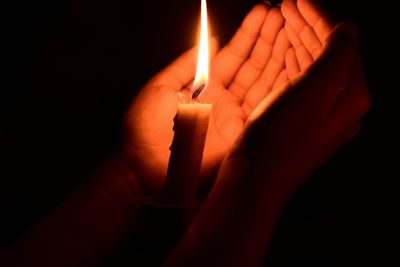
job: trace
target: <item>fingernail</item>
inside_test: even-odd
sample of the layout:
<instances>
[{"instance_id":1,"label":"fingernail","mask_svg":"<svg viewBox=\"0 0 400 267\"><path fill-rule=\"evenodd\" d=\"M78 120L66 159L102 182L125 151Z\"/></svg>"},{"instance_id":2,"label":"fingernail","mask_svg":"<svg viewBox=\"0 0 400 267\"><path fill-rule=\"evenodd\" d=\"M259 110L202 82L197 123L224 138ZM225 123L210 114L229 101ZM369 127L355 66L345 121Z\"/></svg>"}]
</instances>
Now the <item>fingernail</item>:
<instances>
[{"instance_id":1,"label":"fingernail","mask_svg":"<svg viewBox=\"0 0 400 267\"><path fill-rule=\"evenodd\" d=\"M272 3L270 1L266 0L262 1L265 2L263 3L269 6L270 9L272 7Z\"/></svg>"}]
</instances>

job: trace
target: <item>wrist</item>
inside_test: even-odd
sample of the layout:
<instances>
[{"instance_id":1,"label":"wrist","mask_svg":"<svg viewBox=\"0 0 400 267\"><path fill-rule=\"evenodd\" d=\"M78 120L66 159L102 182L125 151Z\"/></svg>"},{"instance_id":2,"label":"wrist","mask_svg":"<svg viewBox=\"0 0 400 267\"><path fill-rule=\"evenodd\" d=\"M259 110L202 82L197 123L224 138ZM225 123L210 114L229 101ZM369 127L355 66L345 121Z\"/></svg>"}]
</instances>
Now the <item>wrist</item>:
<instances>
[{"instance_id":1,"label":"wrist","mask_svg":"<svg viewBox=\"0 0 400 267\"><path fill-rule=\"evenodd\" d=\"M131 206L136 206L138 200L142 195L140 186L137 181L135 173L126 164L119 154L114 152L101 163L91 176L91 180L88 185L90 191L96 195L105 193L108 197L110 204L120 208L124 207L123 209L128 214L124 214L129 217Z\"/></svg>"}]
</instances>

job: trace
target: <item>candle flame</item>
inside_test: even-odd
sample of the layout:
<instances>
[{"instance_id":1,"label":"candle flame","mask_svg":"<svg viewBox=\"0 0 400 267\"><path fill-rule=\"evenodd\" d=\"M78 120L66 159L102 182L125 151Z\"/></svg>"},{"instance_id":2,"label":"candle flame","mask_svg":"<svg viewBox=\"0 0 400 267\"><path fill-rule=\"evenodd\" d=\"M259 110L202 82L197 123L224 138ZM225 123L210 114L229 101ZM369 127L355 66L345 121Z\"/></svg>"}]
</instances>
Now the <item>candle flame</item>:
<instances>
[{"instance_id":1,"label":"candle flame","mask_svg":"<svg viewBox=\"0 0 400 267\"><path fill-rule=\"evenodd\" d=\"M197 68L193 85L192 92L192 98L195 99L197 98L199 94L207 88L209 77L209 58L208 35L208 28L207 7L206 0L201 0L201 12L200 35L200 40L197 63Z\"/></svg>"}]
</instances>

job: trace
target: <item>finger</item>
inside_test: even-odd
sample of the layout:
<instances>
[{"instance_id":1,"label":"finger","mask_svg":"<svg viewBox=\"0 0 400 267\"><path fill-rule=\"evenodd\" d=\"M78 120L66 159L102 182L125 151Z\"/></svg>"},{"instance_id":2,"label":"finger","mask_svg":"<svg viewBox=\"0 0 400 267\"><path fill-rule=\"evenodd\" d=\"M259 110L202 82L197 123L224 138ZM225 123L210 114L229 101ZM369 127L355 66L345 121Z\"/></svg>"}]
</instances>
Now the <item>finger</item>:
<instances>
[{"instance_id":1,"label":"finger","mask_svg":"<svg viewBox=\"0 0 400 267\"><path fill-rule=\"evenodd\" d=\"M298 8L295 0L285 0L282 4L282 13L289 25L293 28L295 32L299 37L301 41L313 57L315 60L319 55L322 48L322 44L318 37L314 31L314 30L307 22L303 17Z\"/></svg>"},{"instance_id":2,"label":"finger","mask_svg":"<svg viewBox=\"0 0 400 267\"><path fill-rule=\"evenodd\" d=\"M304 102L310 105L310 110L314 109L324 116L331 113L338 98L339 92L345 87L348 80L357 51L356 47L355 30L354 26L350 23L341 23L334 29L332 35L328 38L332 38L326 43L328 44L323 51L320 58L304 73L304 79L299 80L300 91L303 90L306 97Z\"/></svg>"},{"instance_id":3,"label":"finger","mask_svg":"<svg viewBox=\"0 0 400 267\"><path fill-rule=\"evenodd\" d=\"M151 85L161 85L170 87L176 90L180 90L188 85L194 78L197 62L197 57L198 47L194 47L184 53L180 56L163 70L154 78L150 82ZM218 50L218 42L216 38L212 38L210 44L210 54L213 58Z\"/></svg>"},{"instance_id":4,"label":"finger","mask_svg":"<svg viewBox=\"0 0 400 267\"><path fill-rule=\"evenodd\" d=\"M294 79L300 71L300 67L297 59L295 49L292 47L287 50L285 58L285 62L288 78L289 79Z\"/></svg>"},{"instance_id":5,"label":"finger","mask_svg":"<svg viewBox=\"0 0 400 267\"><path fill-rule=\"evenodd\" d=\"M277 77L284 67L285 61L285 56L287 51L291 45L289 40L284 29L282 28L279 33L275 42L271 58L268 63L266 67L260 77L248 91L246 95L242 104L242 107L246 115L250 114L251 112L262 100L271 90L275 82Z\"/></svg>"},{"instance_id":6,"label":"finger","mask_svg":"<svg viewBox=\"0 0 400 267\"><path fill-rule=\"evenodd\" d=\"M285 30L289 39L293 46L295 50L296 57L300 67L300 70L303 71L307 69L313 62L314 60L312 56L308 50L306 48L295 31L294 30L288 23L285 23Z\"/></svg>"},{"instance_id":7,"label":"finger","mask_svg":"<svg viewBox=\"0 0 400 267\"><path fill-rule=\"evenodd\" d=\"M364 75L359 55L357 55L353 69L350 75L348 82L344 88L340 93L336 102L331 116L334 123L338 125L341 123L345 125L351 124L355 120L359 119L370 109L371 101Z\"/></svg>"},{"instance_id":8,"label":"finger","mask_svg":"<svg viewBox=\"0 0 400 267\"><path fill-rule=\"evenodd\" d=\"M288 74L286 69L283 69L280 73L276 79L276 80L273 86L272 91L286 83L288 80Z\"/></svg>"},{"instance_id":9,"label":"finger","mask_svg":"<svg viewBox=\"0 0 400 267\"><path fill-rule=\"evenodd\" d=\"M371 100L368 91L367 85L363 73L361 62L358 54L355 59L355 63L352 67L353 70L350 75L350 78L345 87L340 93L330 117L329 122L325 130L327 136L332 136L331 139L334 146L333 151L340 147L340 146L354 138L358 133L360 129L360 123L363 116L369 109L371 104Z\"/></svg>"},{"instance_id":10,"label":"finger","mask_svg":"<svg viewBox=\"0 0 400 267\"><path fill-rule=\"evenodd\" d=\"M321 43L325 42L327 37L333 29L335 24L322 7L318 5L318 2L314 0L297 0L297 5L300 12L303 17L312 28L313 28Z\"/></svg>"},{"instance_id":11,"label":"finger","mask_svg":"<svg viewBox=\"0 0 400 267\"><path fill-rule=\"evenodd\" d=\"M305 123L309 117L313 120L325 120L331 116L339 93L346 85L354 60L356 52L356 42L354 38L354 28L347 24L341 22L333 31L329 38L328 44L324 49L320 58L303 73L299 75L288 85L269 94L249 117L247 121L249 123L255 120L275 103L279 103L278 99L284 99L281 103L291 103L292 108L303 112L297 116L304 118Z\"/></svg>"},{"instance_id":12,"label":"finger","mask_svg":"<svg viewBox=\"0 0 400 267\"><path fill-rule=\"evenodd\" d=\"M217 80L227 87L231 82L240 67L249 55L256 41L268 11L266 5L260 4L255 6L246 17L238 30L227 45L217 54L213 62L212 71L212 76Z\"/></svg>"},{"instance_id":13,"label":"finger","mask_svg":"<svg viewBox=\"0 0 400 267\"><path fill-rule=\"evenodd\" d=\"M367 85L363 73L361 62L359 55L357 55L354 62L355 63L352 67L353 70L349 76L350 78L345 87L340 93L339 97L338 97L328 122L319 136L327 138L326 143L328 142L332 145L329 148L330 154L335 151L341 146L354 138L359 133L362 118L369 109L371 105L371 100L369 95Z\"/></svg>"},{"instance_id":14,"label":"finger","mask_svg":"<svg viewBox=\"0 0 400 267\"><path fill-rule=\"evenodd\" d=\"M292 44L293 47L296 48L304 45L296 32L290 24L286 21L285 24L285 30L287 34L288 38Z\"/></svg>"},{"instance_id":15,"label":"finger","mask_svg":"<svg viewBox=\"0 0 400 267\"><path fill-rule=\"evenodd\" d=\"M241 100L242 100L244 96L253 83L255 82L262 72L270 58L272 54L273 46L276 40L278 34L284 23L284 19L279 9L273 8L268 12L260 33L253 50L249 57L240 69L234 80L228 89Z\"/></svg>"}]
</instances>

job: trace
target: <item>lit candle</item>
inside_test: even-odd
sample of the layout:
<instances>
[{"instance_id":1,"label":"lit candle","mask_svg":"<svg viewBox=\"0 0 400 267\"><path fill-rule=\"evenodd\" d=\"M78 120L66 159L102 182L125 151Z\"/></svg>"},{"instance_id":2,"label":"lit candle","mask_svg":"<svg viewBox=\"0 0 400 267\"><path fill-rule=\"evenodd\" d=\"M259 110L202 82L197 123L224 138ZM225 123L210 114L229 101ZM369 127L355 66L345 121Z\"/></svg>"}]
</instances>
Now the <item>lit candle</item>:
<instances>
[{"instance_id":1,"label":"lit candle","mask_svg":"<svg viewBox=\"0 0 400 267\"><path fill-rule=\"evenodd\" d=\"M200 40L197 67L193 86L188 94L180 93L180 99L177 114L174 120L174 138L170 148L171 152L166 180L161 200L164 203L176 205L190 206L197 204L197 191L204 148L212 105L197 102L197 97L208 87L209 65L208 38L208 26L206 0L202 0L201 7Z\"/></svg>"}]
</instances>

